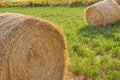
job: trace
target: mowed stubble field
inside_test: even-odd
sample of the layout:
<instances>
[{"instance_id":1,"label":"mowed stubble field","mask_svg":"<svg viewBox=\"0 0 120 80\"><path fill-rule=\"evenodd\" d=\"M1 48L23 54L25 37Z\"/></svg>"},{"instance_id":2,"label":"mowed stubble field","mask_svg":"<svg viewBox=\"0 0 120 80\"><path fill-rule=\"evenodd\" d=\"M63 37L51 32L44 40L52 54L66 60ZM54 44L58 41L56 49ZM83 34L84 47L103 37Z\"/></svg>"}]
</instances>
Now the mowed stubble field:
<instances>
[{"instance_id":1,"label":"mowed stubble field","mask_svg":"<svg viewBox=\"0 0 120 80\"><path fill-rule=\"evenodd\" d=\"M69 59L68 68L69 71L77 75L79 75L84 76L86 80L120 80L120 22L117 23L113 25L114 24L110 24L103 28L100 26L94 26L96 27L86 25L84 19L84 9L87 7L83 6L80 6L82 7L0 7L0 13L8 12L19 13L27 15L32 15L49 21L59 26L63 31L65 35L67 42L67 47Z\"/></svg>"}]
</instances>

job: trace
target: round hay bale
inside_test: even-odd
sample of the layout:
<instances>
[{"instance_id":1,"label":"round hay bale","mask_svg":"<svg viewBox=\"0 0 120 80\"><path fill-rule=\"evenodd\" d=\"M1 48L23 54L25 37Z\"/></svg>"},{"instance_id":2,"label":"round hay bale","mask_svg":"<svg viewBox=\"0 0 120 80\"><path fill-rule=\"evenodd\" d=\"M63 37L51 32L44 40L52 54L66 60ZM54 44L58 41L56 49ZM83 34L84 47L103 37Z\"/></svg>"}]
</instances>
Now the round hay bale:
<instances>
[{"instance_id":1,"label":"round hay bale","mask_svg":"<svg viewBox=\"0 0 120 80\"><path fill-rule=\"evenodd\" d=\"M0 14L0 80L63 80L64 78L66 62L66 44L63 35L62 31L56 26L46 21L38 19L34 17L30 16L25 16L20 14L12 13L3 13L5 14Z\"/></svg>"},{"instance_id":2,"label":"round hay bale","mask_svg":"<svg viewBox=\"0 0 120 80\"><path fill-rule=\"evenodd\" d=\"M88 25L94 26L101 25L105 26L107 24L112 23L113 24L119 20L120 20L120 8L118 4L114 1L110 0L103 0L105 1L101 1L95 4L88 7L87 8L85 11L85 20Z\"/></svg>"}]
</instances>

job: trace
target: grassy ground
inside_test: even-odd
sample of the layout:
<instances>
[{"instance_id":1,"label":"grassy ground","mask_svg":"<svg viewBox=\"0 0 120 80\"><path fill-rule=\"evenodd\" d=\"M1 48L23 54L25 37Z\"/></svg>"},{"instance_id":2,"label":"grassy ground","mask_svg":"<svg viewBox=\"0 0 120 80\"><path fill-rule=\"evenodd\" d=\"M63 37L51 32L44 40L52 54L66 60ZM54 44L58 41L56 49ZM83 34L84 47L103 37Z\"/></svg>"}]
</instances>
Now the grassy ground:
<instances>
[{"instance_id":1,"label":"grassy ground","mask_svg":"<svg viewBox=\"0 0 120 80\"><path fill-rule=\"evenodd\" d=\"M61 30L62 28L64 32L67 40L67 43L68 47L67 47L69 55L70 61L69 66L69 70L73 72L75 74L84 76L86 79L87 80L120 80L120 23L118 23L114 25L107 25L105 28L99 27L86 26L83 18L84 14L83 14L85 7L83 6L79 7L72 7L74 8L66 7L35 7L37 8L32 7L22 8L18 7L10 8L0 8L0 11L1 13L6 12L10 12L21 13L27 15L33 15L50 21L55 24L60 26Z\"/></svg>"}]
</instances>

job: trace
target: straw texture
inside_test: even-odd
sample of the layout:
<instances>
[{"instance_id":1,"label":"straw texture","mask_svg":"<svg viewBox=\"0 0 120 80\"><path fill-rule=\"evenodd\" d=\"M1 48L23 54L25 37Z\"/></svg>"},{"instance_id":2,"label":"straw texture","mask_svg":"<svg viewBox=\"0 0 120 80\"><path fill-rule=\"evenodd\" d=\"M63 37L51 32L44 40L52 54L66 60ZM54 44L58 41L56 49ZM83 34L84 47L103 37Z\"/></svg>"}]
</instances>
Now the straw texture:
<instances>
[{"instance_id":1,"label":"straw texture","mask_svg":"<svg viewBox=\"0 0 120 80\"><path fill-rule=\"evenodd\" d=\"M85 20L87 24L92 26L101 25L105 26L107 24L112 23L113 24L119 20L120 20L120 7L119 6L115 1L111 0L103 0L105 1L101 1L95 4L88 7L85 11Z\"/></svg>"},{"instance_id":2,"label":"straw texture","mask_svg":"<svg viewBox=\"0 0 120 80\"><path fill-rule=\"evenodd\" d=\"M120 0L115 0L119 5L120 5Z\"/></svg>"},{"instance_id":3,"label":"straw texture","mask_svg":"<svg viewBox=\"0 0 120 80\"><path fill-rule=\"evenodd\" d=\"M22 14L10 13L3 13L5 14L0 14L0 80L62 80L64 79L65 69L66 53L65 55L66 50L66 46L63 34L59 28L58 30L58 27L46 21L41 20L34 17L21 15Z\"/></svg>"}]
</instances>

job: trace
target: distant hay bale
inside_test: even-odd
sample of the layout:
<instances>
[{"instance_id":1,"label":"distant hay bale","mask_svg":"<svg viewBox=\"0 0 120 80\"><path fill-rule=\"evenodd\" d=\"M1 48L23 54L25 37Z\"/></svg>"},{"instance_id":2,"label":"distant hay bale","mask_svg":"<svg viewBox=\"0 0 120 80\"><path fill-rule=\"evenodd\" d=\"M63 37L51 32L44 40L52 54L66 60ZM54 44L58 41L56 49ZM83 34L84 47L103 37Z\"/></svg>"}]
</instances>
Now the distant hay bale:
<instances>
[{"instance_id":1,"label":"distant hay bale","mask_svg":"<svg viewBox=\"0 0 120 80\"><path fill-rule=\"evenodd\" d=\"M114 24L116 21L120 20L120 8L118 4L114 1L110 0L103 0L105 1L101 1L95 4L88 7L85 11L85 20L88 25L96 26L97 25L101 25L105 26L106 24L110 23Z\"/></svg>"},{"instance_id":2,"label":"distant hay bale","mask_svg":"<svg viewBox=\"0 0 120 80\"><path fill-rule=\"evenodd\" d=\"M20 14L12 13L1 13L0 16L0 80L63 80L65 72L65 68L66 62L65 64L66 58L66 53L65 55L66 50L66 46L63 34L59 28L54 25L46 21L41 20L31 16L25 16Z\"/></svg>"}]
</instances>

